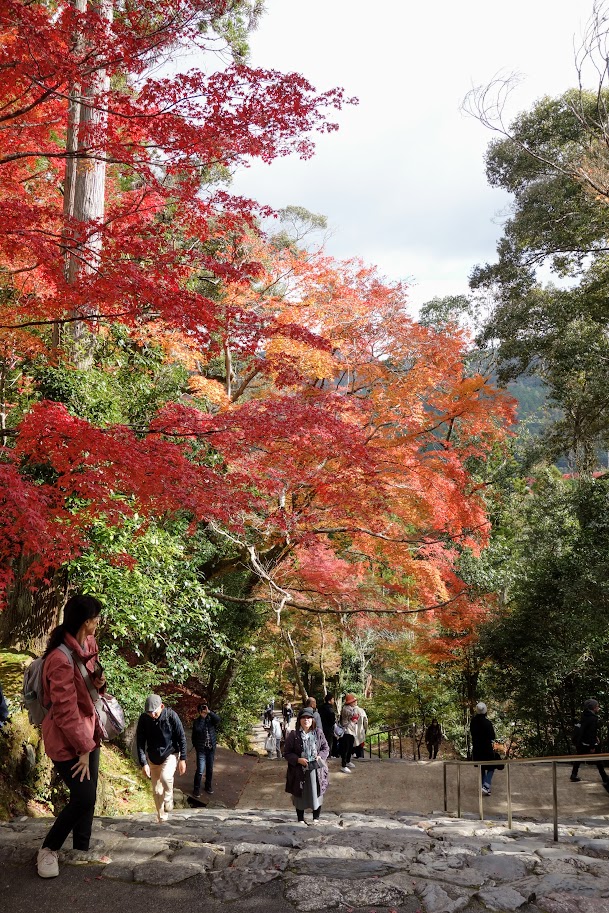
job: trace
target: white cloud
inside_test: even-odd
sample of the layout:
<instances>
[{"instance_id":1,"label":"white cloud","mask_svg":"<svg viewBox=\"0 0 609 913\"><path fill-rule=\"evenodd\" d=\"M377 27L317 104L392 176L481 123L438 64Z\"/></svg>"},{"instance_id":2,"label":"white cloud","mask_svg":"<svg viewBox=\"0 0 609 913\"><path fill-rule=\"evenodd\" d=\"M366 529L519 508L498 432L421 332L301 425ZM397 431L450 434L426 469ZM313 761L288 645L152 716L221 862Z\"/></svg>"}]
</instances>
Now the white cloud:
<instances>
[{"instance_id":1,"label":"white cloud","mask_svg":"<svg viewBox=\"0 0 609 913\"><path fill-rule=\"evenodd\" d=\"M252 39L252 65L302 72L320 91L340 84L361 103L339 114L340 131L318 138L316 158L303 162L292 156L268 165L256 164L236 176L234 190L279 208L294 203L325 214L335 231L328 247L337 257L360 256L394 279L414 276L413 300L428 289L418 303L436 295L466 291L468 274L475 263L492 258L500 229L498 213L506 208L508 198L486 186L483 156L491 135L458 109L471 85L487 83L498 70L519 71L526 78L510 102L512 115L545 94L556 95L575 83L573 47L591 10L589 0L512 0L510 4L472 0L459 4L446 0L424 5L403 0L381 0L375 5L358 0L267 0L267 14Z\"/></svg>"}]
</instances>

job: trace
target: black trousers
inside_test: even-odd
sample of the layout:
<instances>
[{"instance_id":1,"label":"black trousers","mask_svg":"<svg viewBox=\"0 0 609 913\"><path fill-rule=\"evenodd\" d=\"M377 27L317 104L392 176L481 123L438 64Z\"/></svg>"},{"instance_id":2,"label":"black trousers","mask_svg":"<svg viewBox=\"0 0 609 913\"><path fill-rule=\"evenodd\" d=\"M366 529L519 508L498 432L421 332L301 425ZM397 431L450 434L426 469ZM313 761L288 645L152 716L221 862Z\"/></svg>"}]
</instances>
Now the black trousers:
<instances>
[{"instance_id":1,"label":"black trousers","mask_svg":"<svg viewBox=\"0 0 609 913\"><path fill-rule=\"evenodd\" d=\"M100 750L98 745L89 755L89 764L90 778L80 782L80 774L74 778L71 768L78 762L78 756L68 761L53 762L55 769L69 790L70 796L69 801L60 813L44 840L43 846L58 852L72 831L73 849L86 851L89 847L97 790Z\"/></svg>"},{"instance_id":2,"label":"black trousers","mask_svg":"<svg viewBox=\"0 0 609 913\"><path fill-rule=\"evenodd\" d=\"M609 782L609 778L606 771L603 763L599 761L596 765L602 780L605 783ZM581 746L577 748L577 753L581 754L585 754L587 753L592 754L596 753L596 746ZM571 777L573 778L577 777L580 765L580 763L594 763L592 762L574 762L572 768Z\"/></svg>"},{"instance_id":3,"label":"black trousers","mask_svg":"<svg viewBox=\"0 0 609 913\"><path fill-rule=\"evenodd\" d=\"M350 762L354 744L354 736L346 733L342 736L341 743L341 754L342 766L346 767Z\"/></svg>"}]
</instances>

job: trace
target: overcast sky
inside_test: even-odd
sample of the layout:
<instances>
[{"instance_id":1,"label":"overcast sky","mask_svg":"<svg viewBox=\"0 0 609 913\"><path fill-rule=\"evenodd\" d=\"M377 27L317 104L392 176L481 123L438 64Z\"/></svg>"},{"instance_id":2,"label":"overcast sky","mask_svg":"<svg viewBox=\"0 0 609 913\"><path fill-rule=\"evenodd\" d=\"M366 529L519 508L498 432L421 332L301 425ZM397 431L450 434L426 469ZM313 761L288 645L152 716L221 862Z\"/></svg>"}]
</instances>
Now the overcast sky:
<instances>
[{"instance_id":1,"label":"overcast sky","mask_svg":"<svg viewBox=\"0 0 609 913\"><path fill-rule=\"evenodd\" d=\"M574 47L591 12L592 0L513 0L509 2L436 0L430 4L401 0L266 0L267 12L252 39L252 65L302 72L320 91L339 85L361 102L339 115L341 130L317 139L317 152L313 160L283 159L270 165L256 164L237 175L233 189L277 208L292 204L326 215L333 232L328 248L337 257L359 256L376 265L390 279L410 279L414 308L434 296L467 291L467 276L476 263L492 259L508 199L486 185L483 156L491 135L478 122L460 112L461 101L472 86L486 83L499 71L518 71L524 79L512 98L510 109L514 114L545 94L556 95L575 84Z\"/></svg>"}]
</instances>

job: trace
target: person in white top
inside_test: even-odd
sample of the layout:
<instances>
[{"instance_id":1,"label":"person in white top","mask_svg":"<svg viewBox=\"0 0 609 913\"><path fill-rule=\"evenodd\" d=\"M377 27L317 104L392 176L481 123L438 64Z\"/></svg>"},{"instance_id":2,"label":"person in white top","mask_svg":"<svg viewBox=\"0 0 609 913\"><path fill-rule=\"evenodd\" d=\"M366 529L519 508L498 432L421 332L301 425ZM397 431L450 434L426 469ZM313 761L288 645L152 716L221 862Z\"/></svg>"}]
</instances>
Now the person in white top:
<instances>
[{"instance_id":1,"label":"person in white top","mask_svg":"<svg viewBox=\"0 0 609 913\"><path fill-rule=\"evenodd\" d=\"M355 766L351 761L351 757L358 729L357 728L361 714L361 710L357 705L357 696L351 693L345 695L343 707L341 713L341 725L344 730L344 734L341 740L341 761L342 765L340 769L344 773L351 773L351 768Z\"/></svg>"},{"instance_id":2,"label":"person in white top","mask_svg":"<svg viewBox=\"0 0 609 913\"><path fill-rule=\"evenodd\" d=\"M271 732L275 739L276 743L276 753L277 759L281 759L281 740L283 736L283 733L280 721L278 717L273 717L271 728Z\"/></svg>"}]
</instances>

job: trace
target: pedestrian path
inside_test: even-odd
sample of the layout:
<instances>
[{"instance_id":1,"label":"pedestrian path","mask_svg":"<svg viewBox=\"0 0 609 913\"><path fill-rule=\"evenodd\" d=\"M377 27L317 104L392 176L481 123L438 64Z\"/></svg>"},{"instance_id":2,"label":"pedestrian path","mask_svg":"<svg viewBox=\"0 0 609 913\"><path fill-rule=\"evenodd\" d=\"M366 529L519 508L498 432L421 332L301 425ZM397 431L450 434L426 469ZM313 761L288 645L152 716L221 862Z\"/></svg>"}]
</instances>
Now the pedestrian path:
<instances>
[{"instance_id":1,"label":"pedestrian path","mask_svg":"<svg viewBox=\"0 0 609 913\"><path fill-rule=\"evenodd\" d=\"M443 809L443 766L440 761L356 760L351 775L340 772L340 759L329 759L330 784L324 802L324 809L334 812L364 812L429 814ZM603 788L597 770L592 766L581 767L582 783L571 783L569 779L570 766L559 766L558 783L558 804L559 820L609 815L609 796ZM547 822L552 821L552 779L549 765L522 766L516 768L510 773L513 816ZM286 763L260 759L253 768L238 803L238 809L269 808L291 808L291 797L284 792ZM484 813L507 821L506 773L497 771L494 776L491 795L484 798ZM461 812L478 815L478 785L479 769L472 766L461 770ZM448 811L457 812L456 768L448 768Z\"/></svg>"},{"instance_id":2,"label":"pedestrian path","mask_svg":"<svg viewBox=\"0 0 609 913\"><path fill-rule=\"evenodd\" d=\"M72 884L71 868L79 864L88 899L73 909L104 909L94 898L103 896L104 884L120 885L121 904L128 905L130 891L142 901L138 885L175 891L173 906L193 905L195 909L236 909L231 904L251 898L251 909L258 909L260 898L272 891L273 909L281 913L314 913L325 909L441 913L524 910L528 913L607 913L609 905L609 817L561 826L559 844L552 843L550 826L531 821L521 821L512 832L496 821L459 820L443 815L430 816L324 812L319 826L297 825L293 812L277 809L232 811L217 809L173 812L167 825L157 825L152 815L95 819L93 836L99 843L91 853L61 852L59 878L44 883L52 910L61 898L64 910L69 900L61 891L61 884ZM48 819L21 819L0 825L0 859L4 900L10 900L40 891L34 866L35 854L48 828ZM99 864L102 852L112 859L108 865ZM153 893L148 910L155 907Z\"/></svg>"}]
</instances>

